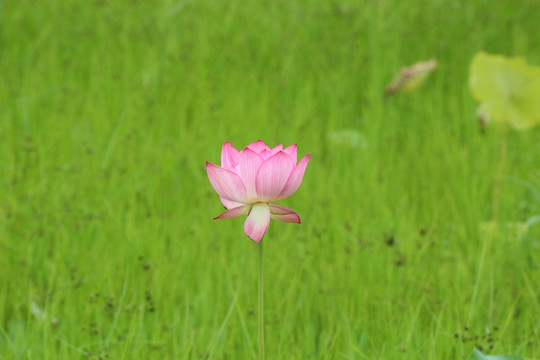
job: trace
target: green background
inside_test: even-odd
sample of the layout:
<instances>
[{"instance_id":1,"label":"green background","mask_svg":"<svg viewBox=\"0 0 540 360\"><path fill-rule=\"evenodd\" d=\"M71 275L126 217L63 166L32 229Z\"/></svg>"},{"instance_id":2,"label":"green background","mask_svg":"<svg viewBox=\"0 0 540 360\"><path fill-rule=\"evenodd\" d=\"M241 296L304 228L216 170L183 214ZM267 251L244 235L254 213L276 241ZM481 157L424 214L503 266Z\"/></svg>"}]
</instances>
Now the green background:
<instances>
[{"instance_id":1,"label":"green background","mask_svg":"<svg viewBox=\"0 0 540 360\"><path fill-rule=\"evenodd\" d=\"M490 220L501 137L497 128L490 125L483 134L478 128L475 103L467 87L469 61L477 51L524 57L532 64L540 64L540 1L379 0L345 1L256 0L128 1L6 0L0 6L0 359L256 359L257 246L242 233L242 219L212 221L223 209L206 176L204 161L218 163L222 144L228 140L239 149L260 138L270 145L298 143L299 156L314 154L298 193L278 203L299 212L302 225L272 222L265 239L267 359L467 359L475 345L487 353L516 353L527 359L540 359L540 280L539 229L532 221L540 212L540 130L508 133L506 163L502 180L498 220L489 232L484 223ZM440 65L424 85L413 93L384 97L384 89L402 66L436 57ZM359 145L335 140L333 133L345 129L358 132Z\"/></svg>"}]
</instances>

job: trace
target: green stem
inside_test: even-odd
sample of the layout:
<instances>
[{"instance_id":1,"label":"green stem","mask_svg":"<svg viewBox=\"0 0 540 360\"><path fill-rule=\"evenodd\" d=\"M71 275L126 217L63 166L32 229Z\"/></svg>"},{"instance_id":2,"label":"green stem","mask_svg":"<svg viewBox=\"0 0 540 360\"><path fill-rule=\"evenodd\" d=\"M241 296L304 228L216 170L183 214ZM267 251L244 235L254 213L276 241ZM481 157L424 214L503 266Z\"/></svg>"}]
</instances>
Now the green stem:
<instances>
[{"instance_id":1,"label":"green stem","mask_svg":"<svg viewBox=\"0 0 540 360\"><path fill-rule=\"evenodd\" d=\"M492 204L492 221L497 222L498 218L500 199L502 180L505 166L507 149L506 151L507 134L508 130L507 125L504 124L502 129L500 141L499 146L499 159L495 181Z\"/></svg>"},{"instance_id":2,"label":"green stem","mask_svg":"<svg viewBox=\"0 0 540 360\"><path fill-rule=\"evenodd\" d=\"M472 296L469 314L469 321L471 321L476 302L477 294L479 288L485 260L488 250L491 246L492 240L498 228L497 220L498 220L500 204L500 197L503 177L506 160L507 146L506 147L508 129L507 125L503 124L499 145L499 158L493 191L491 220L488 224L487 232L484 239L478 269L478 271Z\"/></svg>"},{"instance_id":3,"label":"green stem","mask_svg":"<svg viewBox=\"0 0 540 360\"><path fill-rule=\"evenodd\" d=\"M264 360L264 290L263 267L263 243L262 240L259 244L259 253L258 276L258 326L259 348L259 360Z\"/></svg>"}]
</instances>

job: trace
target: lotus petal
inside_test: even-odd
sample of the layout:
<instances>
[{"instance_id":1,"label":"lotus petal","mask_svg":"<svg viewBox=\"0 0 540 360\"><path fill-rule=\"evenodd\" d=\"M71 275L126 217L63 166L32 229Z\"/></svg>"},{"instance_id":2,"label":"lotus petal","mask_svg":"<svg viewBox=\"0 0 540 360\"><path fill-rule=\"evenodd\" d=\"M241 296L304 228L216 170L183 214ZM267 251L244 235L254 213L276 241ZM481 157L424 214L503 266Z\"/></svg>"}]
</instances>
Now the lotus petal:
<instances>
[{"instance_id":1,"label":"lotus petal","mask_svg":"<svg viewBox=\"0 0 540 360\"><path fill-rule=\"evenodd\" d=\"M268 228L270 220L270 211L268 205L264 203L256 203L252 207L248 217L244 224L244 231L249 238L254 241L258 243L261 241Z\"/></svg>"},{"instance_id":2,"label":"lotus petal","mask_svg":"<svg viewBox=\"0 0 540 360\"><path fill-rule=\"evenodd\" d=\"M255 152L249 148L245 148L240 152L239 159L239 173L246 188L248 200L253 200L257 198L257 194L256 189L255 182L258 171L263 162L263 158Z\"/></svg>"},{"instance_id":3,"label":"lotus petal","mask_svg":"<svg viewBox=\"0 0 540 360\"><path fill-rule=\"evenodd\" d=\"M229 200L242 203L246 203L247 197L246 189L240 177L231 171L220 167L214 164L207 162L206 164L208 177L215 191L222 197Z\"/></svg>"},{"instance_id":4,"label":"lotus petal","mask_svg":"<svg viewBox=\"0 0 540 360\"><path fill-rule=\"evenodd\" d=\"M231 170L235 168L238 164L239 151L228 142L227 142L223 145L221 155L221 165L223 168Z\"/></svg>"},{"instance_id":5,"label":"lotus petal","mask_svg":"<svg viewBox=\"0 0 540 360\"><path fill-rule=\"evenodd\" d=\"M230 200L228 200L222 197L220 197L220 199L223 205L229 210L236 208L240 206L245 205L244 203L235 202Z\"/></svg>"},{"instance_id":6,"label":"lotus petal","mask_svg":"<svg viewBox=\"0 0 540 360\"><path fill-rule=\"evenodd\" d=\"M292 172L285 185L281 193L279 194L278 199L282 199L291 195L298 189L302 182L306 168L312 155L311 154L304 156L296 166Z\"/></svg>"},{"instance_id":7,"label":"lotus petal","mask_svg":"<svg viewBox=\"0 0 540 360\"><path fill-rule=\"evenodd\" d=\"M259 169L256 179L256 189L259 201L266 202L271 202L275 200L282 191L294 167L294 162L291 157L280 150L278 153L264 161L264 162Z\"/></svg>"},{"instance_id":8,"label":"lotus petal","mask_svg":"<svg viewBox=\"0 0 540 360\"><path fill-rule=\"evenodd\" d=\"M265 150L267 151L271 150L269 146L266 145L263 141L259 140L257 141L252 143L247 146L249 148L257 153L260 153Z\"/></svg>"},{"instance_id":9,"label":"lotus petal","mask_svg":"<svg viewBox=\"0 0 540 360\"><path fill-rule=\"evenodd\" d=\"M213 219L218 219L235 218L244 215L248 214L251 208L251 205L244 205L237 207L227 211L221 214L215 218Z\"/></svg>"},{"instance_id":10,"label":"lotus petal","mask_svg":"<svg viewBox=\"0 0 540 360\"><path fill-rule=\"evenodd\" d=\"M269 205L271 216L272 219L282 222L291 223L301 223L299 215L291 209L281 206L270 204L272 205Z\"/></svg>"},{"instance_id":11,"label":"lotus petal","mask_svg":"<svg viewBox=\"0 0 540 360\"><path fill-rule=\"evenodd\" d=\"M297 162L297 145L295 144L293 144L287 147L288 148L283 149L283 152L287 153L292 158L295 163Z\"/></svg>"}]
</instances>

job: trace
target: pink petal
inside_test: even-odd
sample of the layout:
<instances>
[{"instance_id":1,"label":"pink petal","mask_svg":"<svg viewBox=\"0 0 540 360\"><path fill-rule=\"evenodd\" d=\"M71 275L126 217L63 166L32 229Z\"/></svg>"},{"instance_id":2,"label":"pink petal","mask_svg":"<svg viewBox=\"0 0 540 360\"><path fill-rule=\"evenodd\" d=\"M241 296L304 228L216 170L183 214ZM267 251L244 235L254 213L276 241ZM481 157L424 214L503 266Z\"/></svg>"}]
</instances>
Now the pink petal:
<instances>
[{"instance_id":1,"label":"pink petal","mask_svg":"<svg viewBox=\"0 0 540 360\"><path fill-rule=\"evenodd\" d=\"M268 228L270 220L270 213L268 205L264 203L256 203L252 207L248 217L244 224L244 231L249 238L254 241L258 243L261 241Z\"/></svg>"},{"instance_id":2,"label":"pink petal","mask_svg":"<svg viewBox=\"0 0 540 360\"><path fill-rule=\"evenodd\" d=\"M235 218L244 215L248 214L251 208L251 205L244 205L237 207L227 211L221 214L215 218L213 219L218 219Z\"/></svg>"},{"instance_id":3,"label":"pink petal","mask_svg":"<svg viewBox=\"0 0 540 360\"><path fill-rule=\"evenodd\" d=\"M256 179L256 189L259 201L268 202L275 200L282 191L294 168L294 163L290 156L281 151L264 161L264 162L260 167Z\"/></svg>"},{"instance_id":4,"label":"pink petal","mask_svg":"<svg viewBox=\"0 0 540 360\"><path fill-rule=\"evenodd\" d=\"M277 153L283 149L283 145L281 144L271 149L269 147L267 148L262 149L258 154L265 160L269 158Z\"/></svg>"},{"instance_id":5,"label":"pink petal","mask_svg":"<svg viewBox=\"0 0 540 360\"><path fill-rule=\"evenodd\" d=\"M283 144L281 144L267 151L264 151L263 154L264 154L263 158L266 159L274 155L283 149Z\"/></svg>"},{"instance_id":6,"label":"pink petal","mask_svg":"<svg viewBox=\"0 0 540 360\"><path fill-rule=\"evenodd\" d=\"M295 164L296 164L297 160L297 145L295 144L293 144L282 150L286 153L294 160Z\"/></svg>"},{"instance_id":7,"label":"pink petal","mask_svg":"<svg viewBox=\"0 0 540 360\"><path fill-rule=\"evenodd\" d=\"M220 199L223 205L229 210L233 209L240 206L245 205L244 203L240 203L225 199L226 198L220 197Z\"/></svg>"},{"instance_id":8,"label":"pink petal","mask_svg":"<svg viewBox=\"0 0 540 360\"><path fill-rule=\"evenodd\" d=\"M221 165L223 168L231 170L235 168L238 164L238 159L239 151L228 142L227 142L223 145L221 155Z\"/></svg>"},{"instance_id":9,"label":"pink petal","mask_svg":"<svg viewBox=\"0 0 540 360\"><path fill-rule=\"evenodd\" d=\"M257 153L260 153L265 150L270 150L270 149L263 141L259 140L257 141L252 143L247 146L247 148L249 148Z\"/></svg>"},{"instance_id":10,"label":"pink petal","mask_svg":"<svg viewBox=\"0 0 540 360\"><path fill-rule=\"evenodd\" d=\"M271 150L267 150L265 149L263 150L258 153L264 160L268 159L271 155L270 156Z\"/></svg>"},{"instance_id":11,"label":"pink petal","mask_svg":"<svg viewBox=\"0 0 540 360\"><path fill-rule=\"evenodd\" d=\"M282 206L274 205L269 205L271 216L271 218L278 221L283 222L301 223L299 215L297 213L290 209Z\"/></svg>"},{"instance_id":12,"label":"pink petal","mask_svg":"<svg viewBox=\"0 0 540 360\"><path fill-rule=\"evenodd\" d=\"M271 149L272 152L276 153L282 150L283 150L283 144L280 144Z\"/></svg>"},{"instance_id":13,"label":"pink petal","mask_svg":"<svg viewBox=\"0 0 540 360\"><path fill-rule=\"evenodd\" d=\"M220 167L214 164L207 162L206 164L208 177L213 187L218 194L225 199L235 201L235 202L246 203L247 197L247 193L244 185L240 177L231 171Z\"/></svg>"},{"instance_id":14,"label":"pink petal","mask_svg":"<svg viewBox=\"0 0 540 360\"><path fill-rule=\"evenodd\" d=\"M282 199L291 195L298 189L301 184L307 166L312 155L310 154L303 157L293 170L284 187L280 194L279 193L278 199Z\"/></svg>"},{"instance_id":15,"label":"pink petal","mask_svg":"<svg viewBox=\"0 0 540 360\"><path fill-rule=\"evenodd\" d=\"M248 199L256 199L257 195L255 184L256 175L258 170L262 164L264 160L255 152L249 148L245 148L240 152L239 157L239 174L243 182L246 187Z\"/></svg>"}]
</instances>

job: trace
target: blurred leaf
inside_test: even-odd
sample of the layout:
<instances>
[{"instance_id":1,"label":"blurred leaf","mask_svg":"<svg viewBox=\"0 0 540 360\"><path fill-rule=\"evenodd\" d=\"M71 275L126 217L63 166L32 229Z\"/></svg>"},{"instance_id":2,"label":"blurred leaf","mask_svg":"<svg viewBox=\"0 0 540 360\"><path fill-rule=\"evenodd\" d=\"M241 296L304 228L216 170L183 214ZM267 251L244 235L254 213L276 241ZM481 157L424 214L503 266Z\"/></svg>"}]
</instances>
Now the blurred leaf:
<instances>
[{"instance_id":1,"label":"blurred leaf","mask_svg":"<svg viewBox=\"0 0 540 360\"><path fill-rule=\"evenodd\" d=\"M40 308L38 304L34 301L32 301L31 304L31 313L37 318L42 321L45 321L47 318L47 313Z\"/></svg>"},{"instance_id":2,"label":"blurred leaf","mask_svg":"<svg viewBox=\"0 0 540 360\"><path fill-rule=\"evenodd\" d=\"M419 87L425 80L428 76L437 66L437 62L434 58L428 61L416 63L411 66L402 68L399 73L387 87L385 93L387 96L399 91L408 92L412 91Z\"/></svg>"},{"instance_id":3,"label":"blurred leaf","mask_svg":"<svg viewBox=\"0 0 540 360\"><path fill-rule=\"evenodd\" d=\"M539 222L540 222L540 215L536 215L531 217L526 221L527 226L530 226L535 224Z\"/></svg>"},{"instance_id":4,"label":"blurred leaf","mask_svg":"<svg viewBox=\"0 0 540 360\"><path fill-rule=\"evenodd\" d=\"M359 147L364 148L368 148L368 143L366 138L363 134L356 130L352 129L343 129L334 131L329 134L329 140L332 144L332 145L349 147L354 149Z\"/></svg>"},{"instance_id":5,"label":"blurred leaf","mask_svg":"<svg viewBox=\"0 0 540 360\"><path fill-rule=\"evenodd\" d=\"M9 343L11 349L14 354L20 359L23 355L27 346L27 337L28 327L26 322L18 319L15 319L10 322L9 327L9 336L7 339Z\"/></svg>"},{"instance_id":6,"label":"blurred leaf","mask_svg":"<svg viewBox=\"0 0 540 360\"><path fill-rule=\"evenodd\" d=\"M492 55L481 52L474 56L470 66L469 85L474 98L480 103L480 112L483 118L499 123L506 123L519 130L529 129L540 123L540 75L540 68L528 65L522 57L507 58L499 55Z\"/></svg>"},{"instance_id":7,"label":"blurred leaf","mask_svg":"<svg viewBox=\"0 0 540 360\"><path fill-rule=\"evenodd\" d=\"M495 235L499 238L518 243L524 239L528 233L529 229L529 222L521 222L517 221L513 222L511 221L500 223L493 221L489 221L480 223L479 228L480 233L482 236Z\"/></svg>"},{"instance_id":8,"label":"blurred leaf","mask_svg":"<svg viewBox=\"0 0 540 360\"><path fill-rule=\"evenodd\" d=\"M475 348L469 360L523 360L523 358L519 356L515 355L505 354L507 355L485 355Z\"/></svg>"}]
</instances>

